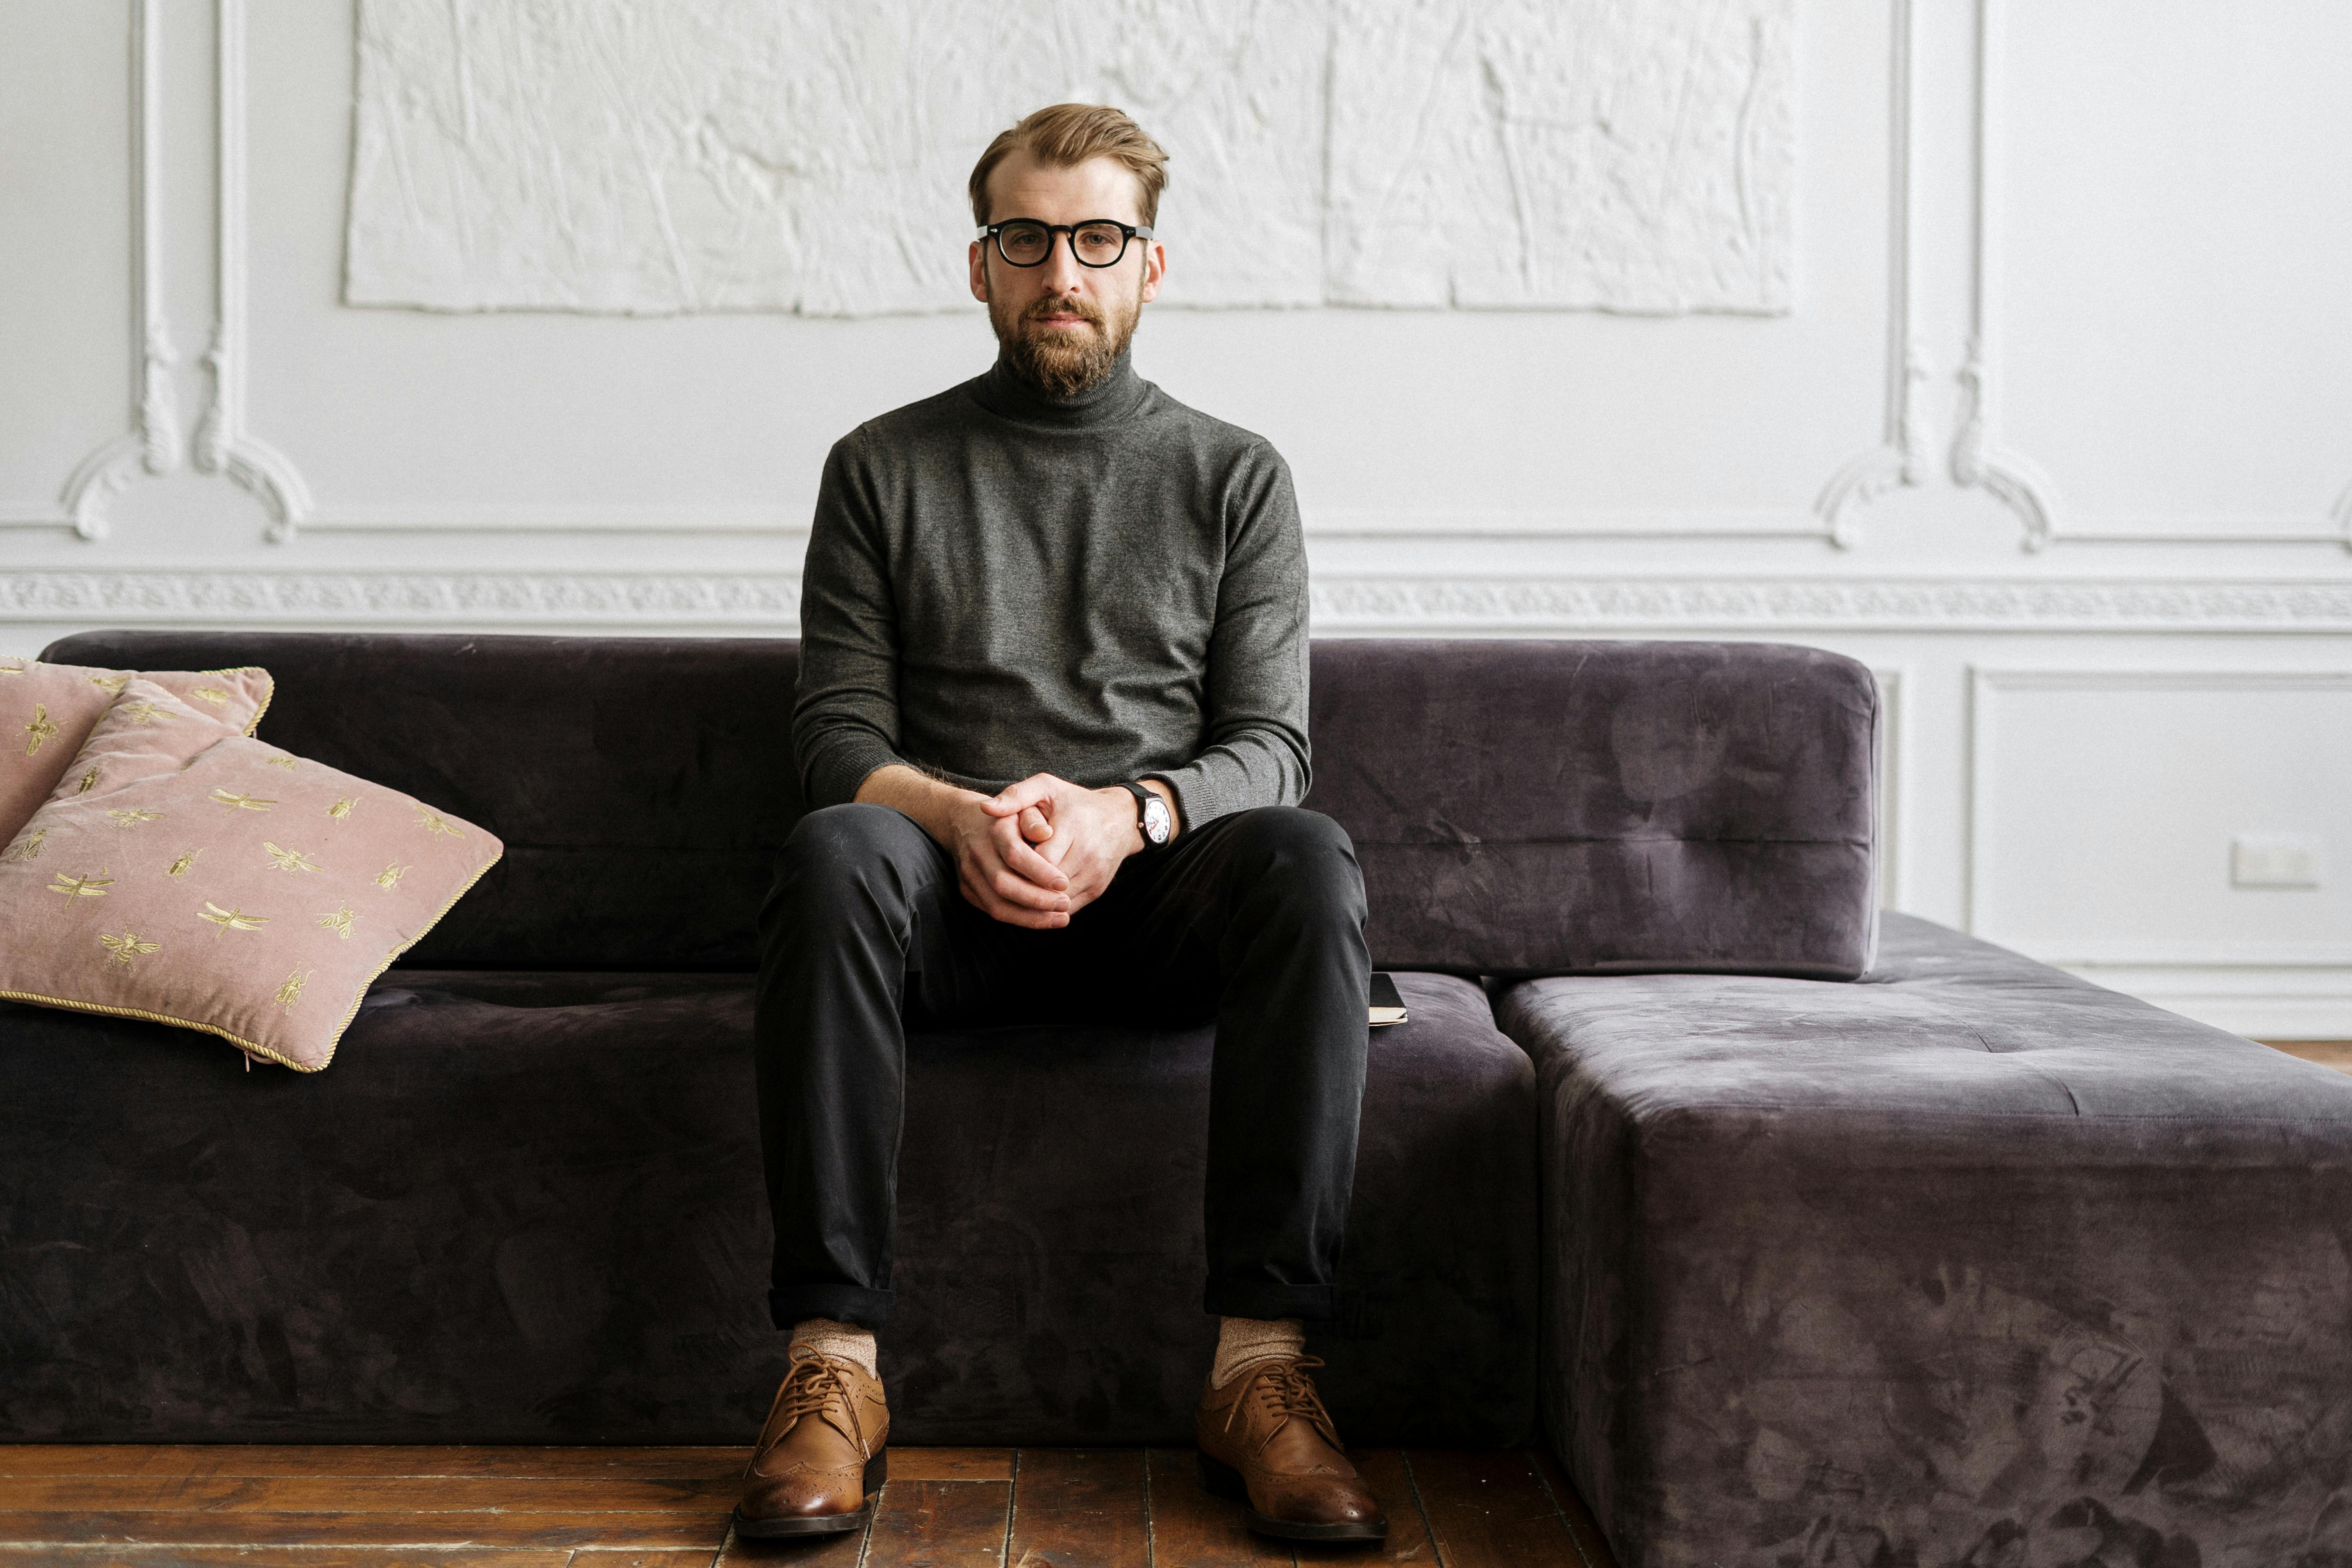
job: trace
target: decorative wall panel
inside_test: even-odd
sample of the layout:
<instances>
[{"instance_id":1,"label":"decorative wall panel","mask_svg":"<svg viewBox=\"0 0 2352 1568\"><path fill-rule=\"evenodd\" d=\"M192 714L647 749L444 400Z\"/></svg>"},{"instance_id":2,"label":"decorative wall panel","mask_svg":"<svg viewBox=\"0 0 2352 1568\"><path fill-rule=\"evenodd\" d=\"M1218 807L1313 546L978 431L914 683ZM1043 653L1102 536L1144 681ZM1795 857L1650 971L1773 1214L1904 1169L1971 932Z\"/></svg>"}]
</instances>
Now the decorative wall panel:
<instances>
[{"instance_id":1,"label":"decorative wall panel","mask_svg":"<svg viewBox=\"0 0 2352 1568\"><path fill-rule=\"evenodd\" d=\"M360 0L356 148L348 217L346 302L451 310L546 309L636 313L758 309L846 315L965 309L963 183L981 147L1024 111L1055 100L1112 101L1130 110L1172 153L1161 231L1179 249L1167 301L1205 307L1353 305L1782 312L1790 306L1791 0L880 0L851 7L822 0L555 0L527 6L460 6L432 0Z\"/></svg>"}]
</instances>

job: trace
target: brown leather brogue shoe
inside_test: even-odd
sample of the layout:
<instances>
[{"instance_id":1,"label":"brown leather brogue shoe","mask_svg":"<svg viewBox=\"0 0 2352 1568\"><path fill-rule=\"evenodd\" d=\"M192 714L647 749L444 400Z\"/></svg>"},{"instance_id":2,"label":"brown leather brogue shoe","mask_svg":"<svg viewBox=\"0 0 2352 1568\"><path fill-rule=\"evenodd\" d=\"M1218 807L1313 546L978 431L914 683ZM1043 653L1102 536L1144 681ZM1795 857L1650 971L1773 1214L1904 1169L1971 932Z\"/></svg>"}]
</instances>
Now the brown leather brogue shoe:
<instances>
[{"instance_id":1,"label":"brown leather brogue shoe","mask_svg":"<svg viewBox=\"0 0 2352 1568\"><path fill-rule=\"evenodd\" d=\"M1378 1500L1345 1456L1338 1434L1306 1370L1324 1363L1317 1357L1283 1357L1247 1366L1224 1385L1205 1387L1195 1418L1202 1482L1212 1493L1246 1502L1248 1527L1263 1534L1290 1540L1371 1542L1384 1540L1388 1528Z\"/></svg>"},{"instance_id":2,"label":"brown leather brogue shoe","mask_svg":"<svg viewBox=\"0 0 2352 1568\"><path fill-rule=\"evenodd\" d=\"M736 1533L748 1538L772 1538L852 1531L862 1527L887 1477L887 1410L882 1384L856 1363L802 1344L793 1347L791 1366L778 1391L747 1472L745 1491L732 1516Z\"/></svg>"}]
</instances>

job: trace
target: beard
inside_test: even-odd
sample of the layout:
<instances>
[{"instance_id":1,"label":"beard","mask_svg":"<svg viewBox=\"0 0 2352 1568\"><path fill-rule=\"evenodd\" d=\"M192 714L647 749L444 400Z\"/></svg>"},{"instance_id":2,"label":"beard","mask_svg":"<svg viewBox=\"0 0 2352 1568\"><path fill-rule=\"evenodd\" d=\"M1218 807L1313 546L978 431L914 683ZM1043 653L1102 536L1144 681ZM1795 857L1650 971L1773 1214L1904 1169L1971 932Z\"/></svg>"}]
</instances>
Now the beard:
<instances>
[{"instance_id":1,"label":"beard","mask_svg":"<svg viewBox=\"0 0 2352 1568\"><path fill-rule=\"evenodd\" d=\"M1130 342L1139 320L1140 301L1118 301L1108 313L1091 300L1055 297L1035 300L1014 315L1010 307L990 300L989 317L1007 362L1020 376L1049 398L1066 400L1093 388L1108 377ZM1078 314L1087 323L1078 330L1045 326L1047 315Z\"/></svg>"}]
</instances>

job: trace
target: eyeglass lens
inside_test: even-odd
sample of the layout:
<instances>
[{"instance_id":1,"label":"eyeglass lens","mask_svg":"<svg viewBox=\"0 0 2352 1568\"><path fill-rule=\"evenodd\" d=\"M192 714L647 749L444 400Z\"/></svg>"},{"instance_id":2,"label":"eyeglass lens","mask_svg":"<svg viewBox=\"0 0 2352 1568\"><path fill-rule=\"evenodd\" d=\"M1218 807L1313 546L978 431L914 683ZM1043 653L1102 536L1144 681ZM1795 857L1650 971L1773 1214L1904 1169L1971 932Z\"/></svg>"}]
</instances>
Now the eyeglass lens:
<instances>
[{"instance_id":1,"label":"eyeglass lens","mask_svg":"<svg viewBox=\"0 0 2352 1568\"><path fill-rule=\"evenodd\" d=\"M1114 223L1076 225L1071 235L1071 248L1077 260L1089 267L1105 267L1120 260L1128 243L1127 232ZM1000 227L996 241L1005 260L1019 267L1041 264L1050 252L1055 230L1041 223L1013 222Z\"/></svg>"}]
</instances>

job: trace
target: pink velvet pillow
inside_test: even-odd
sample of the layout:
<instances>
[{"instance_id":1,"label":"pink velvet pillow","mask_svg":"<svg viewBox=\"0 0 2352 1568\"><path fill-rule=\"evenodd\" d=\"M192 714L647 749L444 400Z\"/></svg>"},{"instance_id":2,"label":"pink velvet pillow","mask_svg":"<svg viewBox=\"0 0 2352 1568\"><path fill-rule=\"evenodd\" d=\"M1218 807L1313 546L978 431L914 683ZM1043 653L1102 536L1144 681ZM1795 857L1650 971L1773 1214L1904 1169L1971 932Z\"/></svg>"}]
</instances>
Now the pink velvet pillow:
<instances>
[{"instance_id":1,"label":"pink velvet pillow","mask_svg":"<svg viewBox=\"0 0 2352 1568\"><path fill-rule=\"evenodd\" d=\"M0 998L174 1023L223 1037L251 1055L309 1072L325 1068L368 985L436 922L503 853L489 833L399 793L253 741L145 678L134 678L94 729L54 793L0 853Z\"/></svg>"},{"instance_id":2,"label":"pink velvet pillow","mask_svg":"<svg viewBox=\"0 0 2352 1568\"><path fill-rule=\"evenodd\" d=\"M95 725L132 679L148 680L239 732L250 734L268 704L273 686L268 671L252 668L206 672L134 672L42 663L26 658L0 657L0 839L12 838L58 784Z\"/></svg>"}]
</instances>

